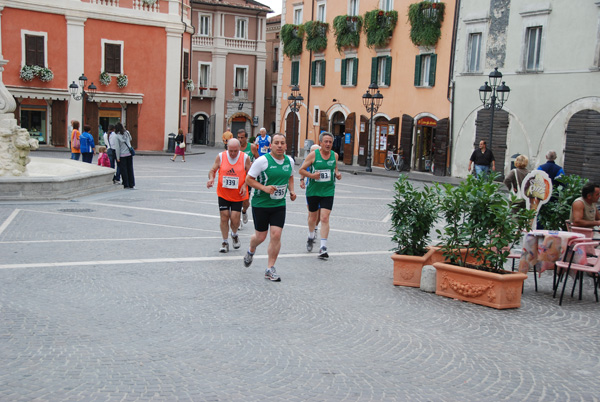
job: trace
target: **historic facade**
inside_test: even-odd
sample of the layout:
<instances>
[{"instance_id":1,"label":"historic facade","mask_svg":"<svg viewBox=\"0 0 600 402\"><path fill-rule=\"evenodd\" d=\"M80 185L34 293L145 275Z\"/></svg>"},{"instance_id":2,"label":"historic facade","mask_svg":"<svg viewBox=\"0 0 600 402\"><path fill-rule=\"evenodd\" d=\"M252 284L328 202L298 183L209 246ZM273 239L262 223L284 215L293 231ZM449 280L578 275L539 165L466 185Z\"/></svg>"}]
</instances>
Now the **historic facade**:
<instances>
[{"instance_id":1,"label":"historic facade","mask_svg":"<svg viewBox=\"0 0 600 402\"><path fill-rule=\"evenodd\" d=\"M265 87L265 72L267 68L266 41L266 14L271 11L269 7L255 1L235 0L211 1L194 0L192 4L192 20L195 29L191 42L192 54L191 79L195 85L191 93L191 128L194 143L213 145L217 144L222 145L222 134L228 126L235 135L240 128L244 128L249 135L255 135L264 123Z\"/></svg>"},{"instance_id":2,"label":"historic facade","mask_svg":"<svg viewBox=\"0 0 600 402\"><path fill-rule=\"evenodd\" d=\"M283 70L278 78L281 91L278 127L287 134L289 152L293 144L297 154L303 155L305 145L316 142L320 131L331 131L335 136L334 148L345 164L367 165L370 150L373 166L382 166L389 152L401 149L406 163L411 169L445 176L449 158L449 128L450 106L448 91L455 11L455 1L417 3L413 22L406 17L413 2L406 0L352 0L334 1L330 0L302 1L287 0L284 4L281 29ZM369 136L371 115L363 104L363 95L372 83L376 84L383 98L382 104L373 116L371 142ZM299 94L303 99L295 113L287 102L294 84L298 86ZM418 30L424 23L440 28L432 35L424 34Z\"/></svg>"},{"instance_id":3,"label":"historic facade","mask_svg":"<svg viewBox=\"0 0 600 402\"><path fill-rule=\"evenodd\" d=\"M59 2L52 0L0 0L1 57L8 60L2 78L17 102L16 114L20 125L43 144L64 147L68 146L68 128L70 120L78 120L92 127L92 133L97 141L110 124L121 121L133 135L134 146L141 150L162 150L167 148L169 133L176 132L181 126L186 132L188 124L188 93L184 79L189 59L192 28L190 0L64 0ZM87 94L81 93L83 84Z\"/></svg>"},{"instance_id":4,"label":"historic facade","mask_svg":"<svg viewBox=\"0 0 600 402\"><path fill-rule=\"evenodd\" d=\"M470 153L481 138L491 143L498 171L506 175L511 168L511 162L517 154L528 155L532 169L546 162L545 155L550 149L558 153L557 163L563 165L567 174L576 174L600 183L600 155L597 151L600 144L600 1L573 2L551 1L520 2L508 0L460 0L460 21L457 27L453 75L455 91L453 98L454 110L452 176L466 176ZM491 112L482 108L478 89L489 79L488 75L497 67L503 75L502 79L511 90L502 110L495 110L492 136L490 132Z\"/></svg>"}]
</instances>

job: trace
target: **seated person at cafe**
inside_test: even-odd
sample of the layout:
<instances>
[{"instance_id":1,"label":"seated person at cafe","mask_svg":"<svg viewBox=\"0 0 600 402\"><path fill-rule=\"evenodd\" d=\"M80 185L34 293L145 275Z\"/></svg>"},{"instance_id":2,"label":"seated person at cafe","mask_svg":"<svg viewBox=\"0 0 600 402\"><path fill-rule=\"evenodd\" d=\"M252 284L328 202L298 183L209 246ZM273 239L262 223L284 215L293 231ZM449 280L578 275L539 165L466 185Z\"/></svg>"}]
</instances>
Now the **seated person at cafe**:
<instances>
[{"instance_id":1,"label":"seated person at cafe","mask_svg":"<svg viewBox=\"0 0 600 402\"><path fill-rule=\"evenodd\" d=\"M597 208L597 203L600 197L600 185L589 183L582 188L582 196L578 198L573 202L571 210L570 220L573 226L593 228L595 226L600 226L600 214Z\"/></svg>"}]
</instances>

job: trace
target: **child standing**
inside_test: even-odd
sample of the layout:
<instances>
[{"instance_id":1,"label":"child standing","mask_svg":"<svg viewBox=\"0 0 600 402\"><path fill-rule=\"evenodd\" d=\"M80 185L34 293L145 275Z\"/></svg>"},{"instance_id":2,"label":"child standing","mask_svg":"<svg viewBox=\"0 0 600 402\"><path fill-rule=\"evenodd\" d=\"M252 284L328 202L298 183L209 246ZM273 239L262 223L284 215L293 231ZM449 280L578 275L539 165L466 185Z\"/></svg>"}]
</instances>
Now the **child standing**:
<instances>
[{"instance_id":1,"label":"child standing","mask_svg":"<svg viewBox=\"0 0 600 402\"><path fill-rule=\"evenodd\" d=\"M111 167L110 160L106 152L107 148L104 146L99 146L98 150L99 154L97 165L101 166L110 168Z\"/></svg>"}]
</instances>

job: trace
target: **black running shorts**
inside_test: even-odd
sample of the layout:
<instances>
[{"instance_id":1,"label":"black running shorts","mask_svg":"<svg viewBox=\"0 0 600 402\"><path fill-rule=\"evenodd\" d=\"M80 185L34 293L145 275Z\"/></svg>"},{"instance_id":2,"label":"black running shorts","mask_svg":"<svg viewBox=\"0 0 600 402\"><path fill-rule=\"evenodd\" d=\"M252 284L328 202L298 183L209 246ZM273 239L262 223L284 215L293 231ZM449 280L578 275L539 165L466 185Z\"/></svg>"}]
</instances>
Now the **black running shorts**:
<instances>
[{"instance_id":1,"label":"black running shorts","mask_svg":"<svg viewBox=\"0 0 600 402\"><path fill-rule=\"evenodd\" d=\"M229 210L233 211L240 212L242 211L242 207L243 201L239 201L235 202L229 201L221 197L218 197L219 210Z\"/></svg>"},{"instance_id":2,"label":"black running shorts","mask_svg":"<svg viewBox=\"0 0 600 402\"><path fill-rule=\"evenodd\" d=\"M317 212L320 208L325 209L332 210L334 197L332 196L327 197L313 196L307 196L308 211L313 212Z\"/></svg>"},{"instance_id":3,"label":"black running shorts","mask_svg":"<svg viewBox=\"0 0 600 402\"><path fill-rule=\"evenodd\" d=\"M283 228L284 227L286 212L286 206L278 206L280 207L264 208L256 207L252 207L252 213L254 224L255 230L259 232L264 232L268 230L269 226L275 226Z\"/></svg>"}]
</instances>

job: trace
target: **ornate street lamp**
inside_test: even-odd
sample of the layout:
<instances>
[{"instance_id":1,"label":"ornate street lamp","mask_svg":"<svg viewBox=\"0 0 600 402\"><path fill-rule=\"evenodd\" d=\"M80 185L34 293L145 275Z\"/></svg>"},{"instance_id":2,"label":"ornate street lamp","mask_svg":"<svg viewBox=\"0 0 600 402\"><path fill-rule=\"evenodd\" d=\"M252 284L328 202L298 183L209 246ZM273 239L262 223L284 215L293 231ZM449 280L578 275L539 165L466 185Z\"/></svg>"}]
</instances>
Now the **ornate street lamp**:
<instances>
[{"instance_id":1,"label":"ornate street lamp","mask_svg":"<svg viewBox=\"0 0 600 402\"><path fill-rule=\"evenodd\" d=\"M372 149L371 142L373 127L373 116L378 110L382 103L384 97L380 92L378 87L375 83L371 83L366 93L362 95L363 105L365 106L367 113L371 114L368 138L367 163L366 172L372 172L371 163L371 155Z\"/></svg>"},{"instance_id":2,"label":"ornate street lamp","mask_svg":"<svg viewBox=\"0 0 600 402\"><path fill-rule=\"evenodd\" d=\"M292 88L292 94L287 98L289 107L291 112L295 114L299 111L299 106L305 99L300 95L298 86L294 85ZM296 158L296 141L297 143L296 134L296 117L294 114L293 123L293 139L291 153L292 157Z\"/></svg>"},{"instance_id":3,"label":"ornate street lamp","mask_svg":"<svg viewBox=\"0 0 600 402\"><path fill-rule=\"evenodd\" d=\"M79 85L73 81L69 86L69 91L71 95L76 101L83 100L82 105L82 109L81 130L83 127L85 115L85 104L87 100L92 101L97 89L93 82L86 88L87 77L83 73L79 78Z\"/></svg>"},{"instance_id":4,"label":"ornate street lamp","mask_svg":"<svg viewBox=\"0 0 600 402\"><path fill-rule=\"evenodd\" d=\"M497 66L489 75L489 86L487 81L479 89L480 99L483 105L484 109L491 111L490 131L489 138L489 148L492 149L492 141L494 118L494 114L495 110L501 110L504 104L507 100L511 89L507 86L503 80L499 86L498 84L502 78L502 73L498 71Z\"/></svg>"}]
</instances>

